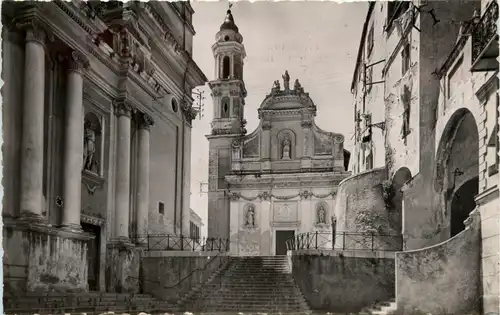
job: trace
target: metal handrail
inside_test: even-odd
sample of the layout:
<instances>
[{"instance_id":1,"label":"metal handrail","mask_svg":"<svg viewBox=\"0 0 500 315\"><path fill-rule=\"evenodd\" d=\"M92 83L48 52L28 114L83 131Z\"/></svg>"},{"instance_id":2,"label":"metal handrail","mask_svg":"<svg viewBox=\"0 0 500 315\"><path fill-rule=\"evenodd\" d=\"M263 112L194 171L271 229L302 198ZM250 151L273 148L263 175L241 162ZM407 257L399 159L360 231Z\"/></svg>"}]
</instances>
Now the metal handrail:
<instances>
[{"instance_id":1,"label":"metal handrail","mask_svg":"<svg viewBox=\"0 0 500 315\"><path fill-rule=\"evenodd\" d=\"M131 237L132 241L137 244L143 244L147 251L214 251L225 252L229 251L229 239L223 238L216 238L212 237L208 238L194 238L181 235L163 234L147 234L143 235L136 235Z\"/></svg>"},{"instance_id":2,"label":"metal handrail","mask_svg":"<svg viewBox=\"0 0 500 315\"><path fill-rule=\"evenodd\" d=\"M330 232L321 232L318 231L314 232L302 233L286 240L287 250L321 249L326 250L354 250L377 251L399 251L403 250L403 239L402 235L379 234L368 232L338 232L334 233Z\"/></svg>"}]
</instances>

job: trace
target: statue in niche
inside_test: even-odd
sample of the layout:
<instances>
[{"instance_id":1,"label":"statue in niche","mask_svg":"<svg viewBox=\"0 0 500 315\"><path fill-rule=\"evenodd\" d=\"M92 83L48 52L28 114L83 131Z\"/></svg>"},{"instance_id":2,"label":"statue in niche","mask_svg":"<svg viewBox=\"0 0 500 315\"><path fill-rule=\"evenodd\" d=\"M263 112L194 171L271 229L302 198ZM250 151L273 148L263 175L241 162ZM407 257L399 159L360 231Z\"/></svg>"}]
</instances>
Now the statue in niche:
<instances>
[{"instance_id":1,"label":"statue in niche","mask_svg":"<svg viewBox=\"0 0 500 315\"><path fill-rule=\"evenodd\" d=\"M290 90L289 85L290 81L290 77L287 70L286 69L285 74L282 75L283 80L284 84L284 89L285 91L289 91Z\"/></svg>"},{"instance_id":2,"label":"statue in niche","mask_svg":"<svg viewBox=\"0 0 500 315\"><path fill-rule=\"evenodd\" d=\"M318 219L317 223L320 224L326 224L326 212L325 208L323 204L320 204L318 208L317 215L318 215Z\"/></svg>"},{"instance_id":3,"label":"statue in niche","mask_svg":"<svg viewBox=\"0 0 500 315\"><path fill-rule=\"evenodd\" d=\"M255 225L255 210L253 205L250 205L248 208L246 215L246 219L245 224L246 227L254 227Z\"/></svg>"},{"instance_id":4,"label":"statue in niche","mask_svg":"<svg viewBox=\"0 0 500 315\"><path fill-rule=\"evenodd\" d=\"M283 151L282 158L283 160L287 160L291 159L290 153L290 149L291 143L287 136L284 140L283 143Z\"/></svg>"},{"instance_id":5,"label":"statue in niche","mask_svg":"<svg viewBox=\"0 0 500 315\"><path fill-rule=\"evenodd\" d=\"M92 128L92 125L90 121L86 120L84 124L84 148L83 169L95 172L96 161L94 160L94 156L96 149L95 142L96 144L96 136L95 132Z\"/></svg>"}]
</instances>

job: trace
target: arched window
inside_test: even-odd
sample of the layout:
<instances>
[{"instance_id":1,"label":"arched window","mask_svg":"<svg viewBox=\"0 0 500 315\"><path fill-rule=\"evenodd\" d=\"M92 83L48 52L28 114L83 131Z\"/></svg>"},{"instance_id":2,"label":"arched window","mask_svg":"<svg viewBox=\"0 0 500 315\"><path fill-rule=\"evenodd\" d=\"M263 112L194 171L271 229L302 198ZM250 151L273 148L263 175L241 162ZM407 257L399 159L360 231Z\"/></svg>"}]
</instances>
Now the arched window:
<instances>
[{"instance_id":1,"label":"arched window","mask_svg":"<svg viewBox=\"0 0 500 315\"><path fill-rule=\"evenodd\" d=\"M229 56L225 56L223 59L223 69L222 78L224 79L228 79L230 76L230 60Z\"/></svg>"},{"instance_id":2,"label":"arched window","mask_svg":"<svg viewBox=\"0 0 500 315\"><path fill-rule=\"evenodd\" d=\"M224 97L221 102L221 118L229 118L230 111L229 110L230 105L230 101L228 97Z\"/></svg>"}]
</instances>

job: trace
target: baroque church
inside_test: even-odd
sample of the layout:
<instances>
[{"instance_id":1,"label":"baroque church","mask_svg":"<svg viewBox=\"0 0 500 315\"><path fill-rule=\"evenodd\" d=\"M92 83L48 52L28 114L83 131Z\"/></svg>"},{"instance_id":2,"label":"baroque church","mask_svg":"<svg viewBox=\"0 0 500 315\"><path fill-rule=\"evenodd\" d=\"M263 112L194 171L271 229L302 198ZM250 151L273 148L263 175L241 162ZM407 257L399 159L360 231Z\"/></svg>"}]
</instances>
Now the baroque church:
<instances>
[{"instance_id":1,"label":"baroque church","mask_svg":"<svg viewBox=\"0 0 500 315\"><path fill-rule=\"evenodd\" d=\"M208 236L228 238L230 242L230 251L232 256L287 255L286 240L300 233L318 231L329 232L336 223L335 204L337 188L342 180L351 174L347 170L350 153L343 148L344 136L338 133L326 132L315 124L317 107L298 79L293 80L293 87L287 70L282 76L282 87L279 80L274 81L271 91L263 100L258 110L259 126L248 135L245 128L246 122L244 113L246 90L243 75L245 49L241 34L229 9L224 21L216 35L216 41L212 48L215 60L215 79L209 82L214 106L211 134L207 136L209 147Z\"/></svg>"}]
</instances>

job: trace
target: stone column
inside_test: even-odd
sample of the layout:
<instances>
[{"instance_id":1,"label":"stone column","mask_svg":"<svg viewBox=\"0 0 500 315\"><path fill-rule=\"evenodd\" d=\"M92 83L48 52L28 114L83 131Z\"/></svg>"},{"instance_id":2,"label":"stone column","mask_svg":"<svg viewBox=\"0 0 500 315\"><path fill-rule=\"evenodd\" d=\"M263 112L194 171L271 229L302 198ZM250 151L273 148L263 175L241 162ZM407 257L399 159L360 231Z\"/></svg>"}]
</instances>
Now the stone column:
<instances>
[{"instance_id":1,"label":"stone column","mask_svg":"<svg viewBox=\"0 0 500 315\"><path fill-rule=\"evenodd\" d=\"M45 43L46 35L40 26L30 22L20 26L26 30L25 57L24 92L23 107L23 116L21 154L21 174L20 209L21 217L29 220L42 221L43 201L44 134L44 111L45 89Z\"/></svg>"},{"instance_id":2,"label":"stone column","mask_svg":"<svg viewBox=\"0 0 500 315\"><path fill-rule=\"evenodd\" d=\"M83 164L83 134L84 128L83 124L84 120L83 113L83 84L82 71L88 66L88 62L83 55L73 50L69 59L68 68L65 125L64 169L63 188L63 194L64 206L62 216L62 227L75 230L81 230L80 222L81 202L81 175Z\"/></svg>"},{"instance_id":3,"label":"stone column","mask_svg":"<svg viewBox=\"0 0 500 315\"><path fill-rule=\"evenodd\" d=\"M137 211L136 216L137 214L136 233L138 236L147 234L148 228L149 200L149 183L150 161L150 128L154 123L153 118L146 114L141 113L138 118L139 122L138 136L139 140L138 147L138 162L137 160L138 171L136 207Z\"/></svg>"},{"instance_id":4,"label":"stone column","mask_svg":"<svg viewBox=\"0 0 500 315\"><path fill-rule=\"evenodd\" d=\"M116 178L115 201L115 231L114 236L116 241L130 243L129 235L130 197L130 166L131 160L130 156L131 150L131 115L132 109L130 105L123 100L117 100L114 105L117 118L117 134L116 165Z\"/></svg>"}]
</instances>

